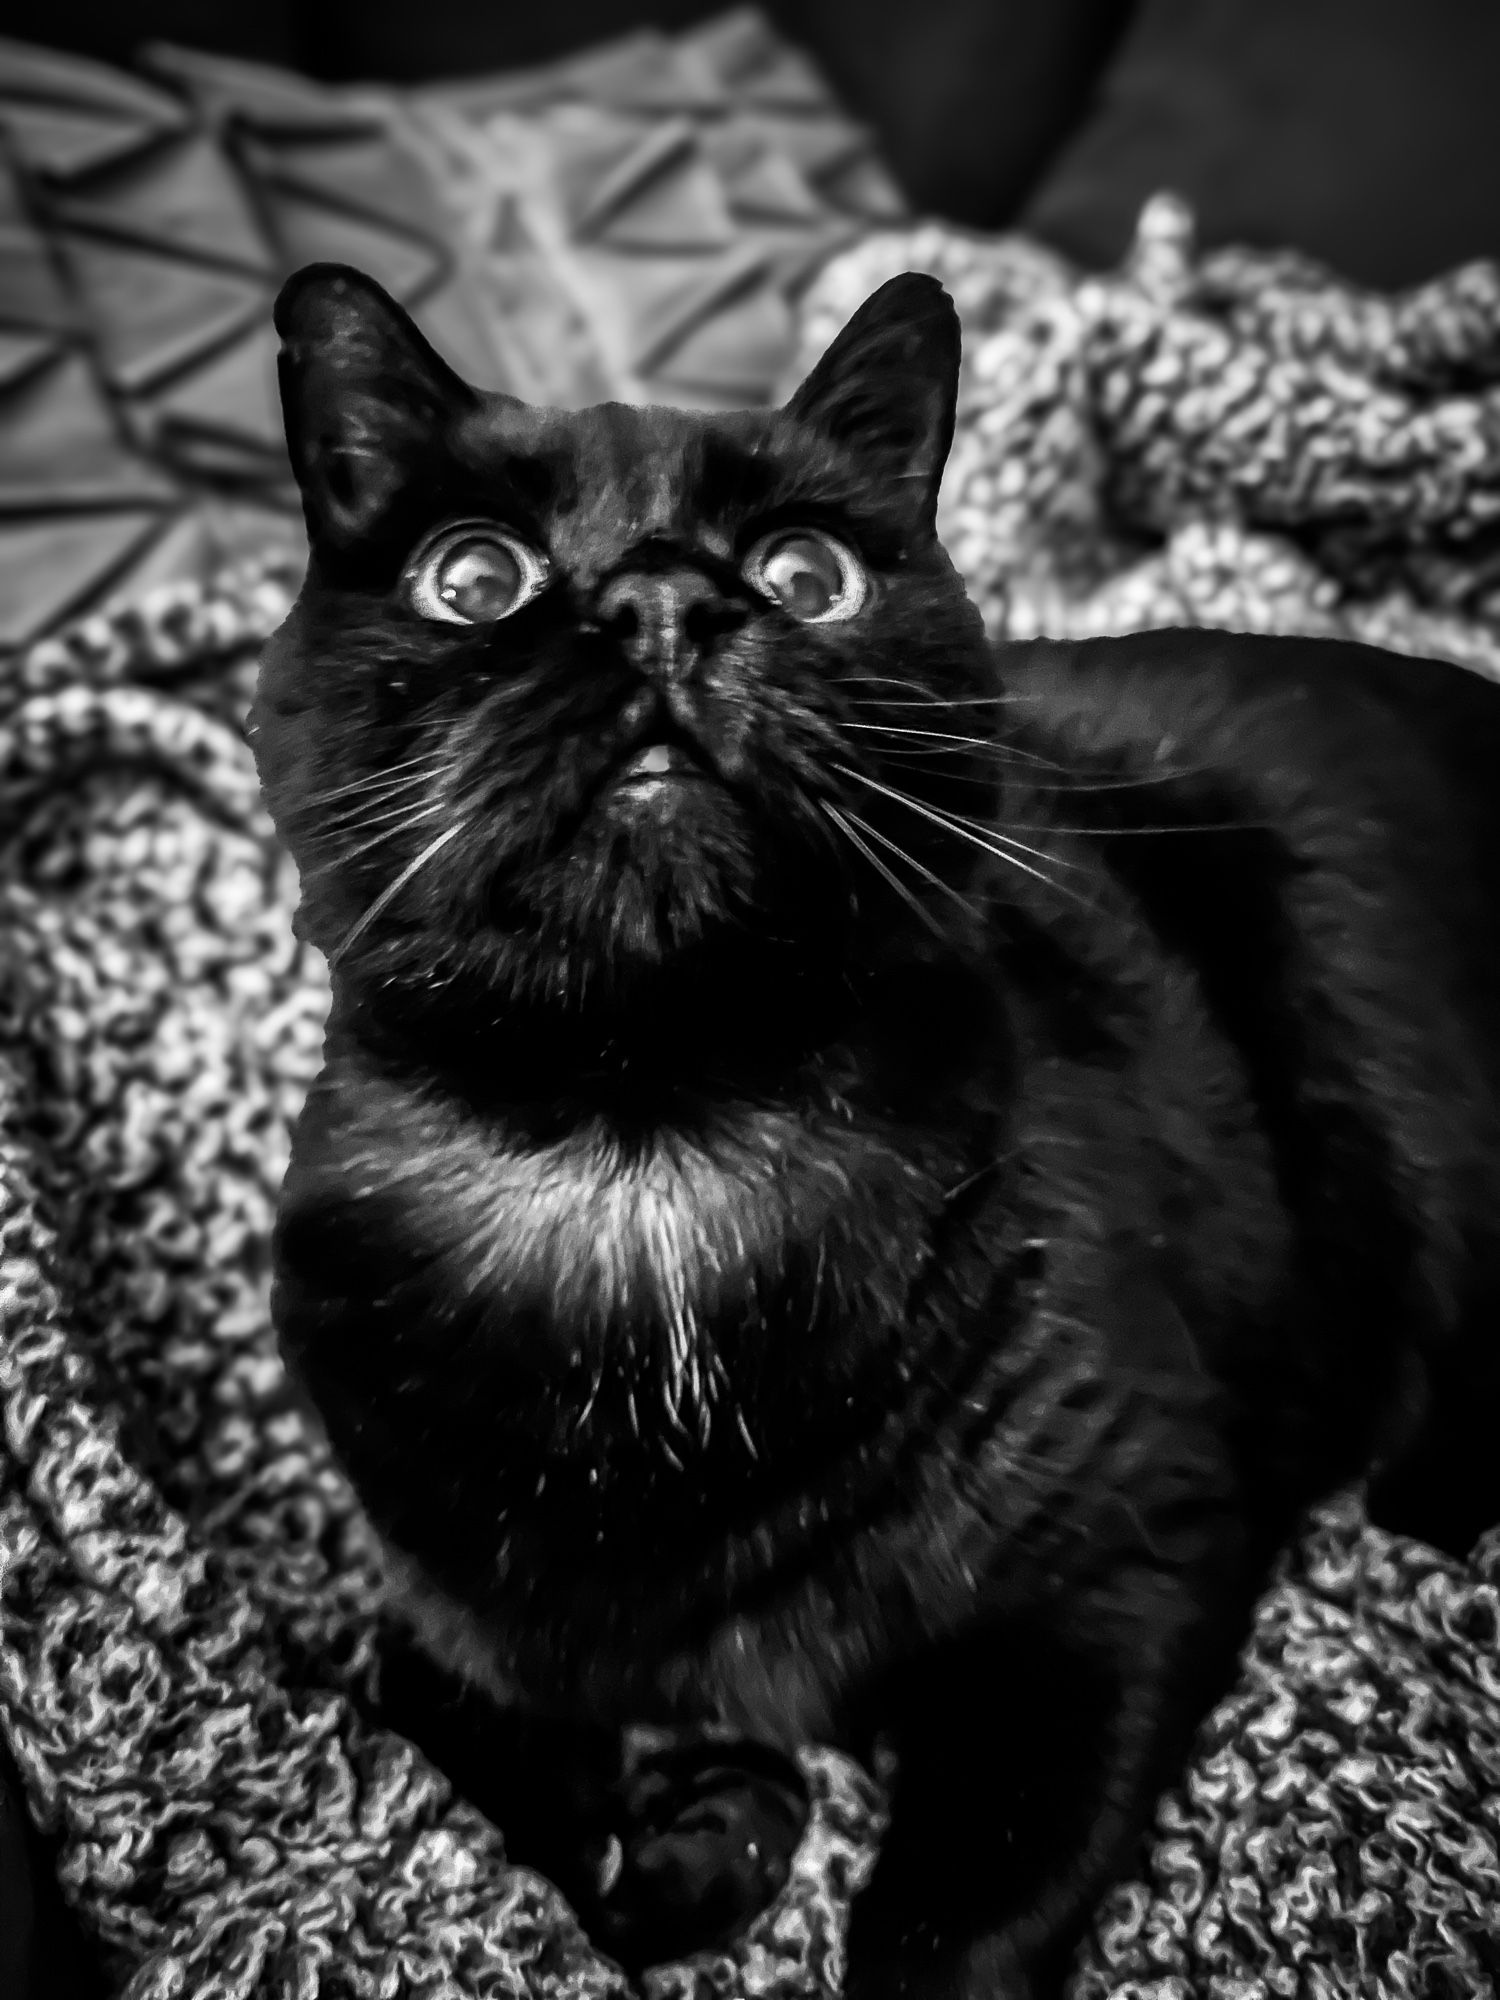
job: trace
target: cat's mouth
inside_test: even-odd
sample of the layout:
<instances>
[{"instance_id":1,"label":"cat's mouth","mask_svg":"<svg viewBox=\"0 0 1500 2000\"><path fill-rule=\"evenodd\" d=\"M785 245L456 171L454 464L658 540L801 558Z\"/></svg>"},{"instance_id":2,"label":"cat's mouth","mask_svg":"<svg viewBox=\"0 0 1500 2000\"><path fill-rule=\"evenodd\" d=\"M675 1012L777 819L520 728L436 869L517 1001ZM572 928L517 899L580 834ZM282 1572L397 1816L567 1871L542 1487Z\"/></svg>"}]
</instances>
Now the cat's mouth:
<instances>
[{"instance_id":1,"label":"cat's mouth","mask_svg":"<svg viewBox=\"0 0 1500 2000\"><path fill-rule=\"evenodd\" d=\"M714 822L735 793L711 749L686 728L675 726L672 718L656 716L649 725L617 743L588 788L583 805L583 818L597 818L616 829L661 830L671 827L688 836Z\"/></svg>"},{"instance_id":2,"label":"cat's mouth","mask_svg":"<svg viewBox=\"0 0 1500 2000\"><path fill-rule=\"evenodd\" d=\"M704 757L680 742L672 741L656 741L633 753L614 772L614 782L620 785L654 785L667 781L716 779L716 775Z\"/></svg>"},{"instance_id":3,"label":"cat's mouth","mask_svg":"<svg viewBox=\"0 0 1500 2000\"><path fill-rule=\"evenodd\" d=\"M594 797L637 805L652 797L668 797L681 789L702 787L705 783L722 786L723 780L710 753L688 732L659 720L647 736L636 736L599 776Z\"/></svg>"}]
</instances>

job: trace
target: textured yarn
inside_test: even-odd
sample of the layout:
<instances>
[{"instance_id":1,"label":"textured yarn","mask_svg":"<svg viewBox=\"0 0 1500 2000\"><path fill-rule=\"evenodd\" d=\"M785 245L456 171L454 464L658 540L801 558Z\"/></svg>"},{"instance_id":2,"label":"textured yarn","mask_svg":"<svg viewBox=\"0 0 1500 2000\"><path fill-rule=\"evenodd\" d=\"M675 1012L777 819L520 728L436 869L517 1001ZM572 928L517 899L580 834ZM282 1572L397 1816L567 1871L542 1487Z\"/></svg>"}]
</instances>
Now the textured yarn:
<instances>
[{"instance_id":1,"label":"textured yarn","mask_svg":"<svg viewBox=\"0 0 1500 2000\"><path fill-rule=\"evenodd\" d=\"M287 1394L267 1320L267 1239L291 1121L316 1068L326 992L320 961L291 934L296 879L274 846L241 730L257 645L282 615L295 579L271 566L84 625L0 669L0 1719L38 1822L58 1836L64 1888L129 2000L330 2000L623 1994L548 1884L506 1865L502 1839L407 1746L379 1729L373 1702L379 1595L374 1553L346 1487ZM1031 245L981 246L927 232L924 256L884 238L826 277L808 320L891 256L953 265L971 338L963 422L944 508L954 543L997 628L1082 630L1167 620L1362 632L1500 670L1484 545L1495 486L1495 290L1464 274L1415 303L1357 301L1305 270L1220 258L1214 290L1180 238L1147 246L1120 279L1079 281ZM1459 1563L1368 1528L1352 1495L1317 1513L1266 1597L1235 1688L1207 1724L1186 1782L1164 1800L1134 1880L1108 1898L1080 1961L1075 2000L1500 1995L1500 1530ZM867 1871L881 1806L873 1783L831 1752L808 1751L815 1817L788 1888L734 1955L650 1975L654 1996L810 1996L828 1990L848 1891ZM1269 405L1239 432L1189 422L1193 386L1217 397L1237 355ZM1334 421L1305 411L1326 375L1349 422L1314 478L1297 459Z\"/></svg>"},{"instance_id":2,"label":"textured yarn","mask_svg":"<svg viewBox=\"0 0 1500 2000\"><path fill-rule=\"evenodd\" d=\"M939 514L944 539L998 636L1081 635L1185 624L1351 637L1500 674L1500 265L1477 263L1394 300L1357 292L1299 256L1229 249L1196 256L1188 212L1161 196L1144 211L1133 254L1117 275L1081 278L1054 255L1020 238L976 238L932 225L875 236L826 267L805 302L796 380L854 308L883 279L908 268L929 269L952 289L965 325L959 420Z\"/></svg>"}]
</instances>

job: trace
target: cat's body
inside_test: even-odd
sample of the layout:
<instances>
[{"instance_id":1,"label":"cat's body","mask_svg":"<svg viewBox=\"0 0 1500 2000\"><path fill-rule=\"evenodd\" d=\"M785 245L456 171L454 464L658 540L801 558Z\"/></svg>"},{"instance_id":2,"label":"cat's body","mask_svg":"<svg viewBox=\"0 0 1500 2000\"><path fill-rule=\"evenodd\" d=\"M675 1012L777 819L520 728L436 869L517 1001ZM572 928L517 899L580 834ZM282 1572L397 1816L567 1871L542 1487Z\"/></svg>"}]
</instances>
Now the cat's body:
<instances>
[{"instance_id":1,"label":"cat's body","mask_svg":"<svg viewBox=\"0 0 1500 2000\"><path fill-rule=\"evenodd\" d=\"M610 410L566 420L470 400L350 277L323 277L285 303L289 430L314 536L310 586L266 662L255 727L268 798L305 874L304 924L336 961L326 1067L300 1123L277 1243L281 1335L380 1531L422 1644L461 1679L537 1722L521 1735L556 1756L637 1722L719 1723L786 1754L808 1740L897 1753L892 1829L850 1935L850 1994L1044 1993L1226 1674L1270 1560L1307 1501L1374 1468L1409 1523L1461 1541L1496 1497L1482 1453L1500 1385L1500 693L1458 670L1336 645L1181 632L987 651L930 528L951 413L952 324L921 280L869 307L783 417L705 420ZM437 523L480 515L546 552L540 580L493 553L481 582L519 602L475 620L472 567L436 602L417 562ZM407 797L427 817L348 855L350 802ZM553 1810L533 1853L587 1903ZM525 1821L511 1771L487 1795ZM834 541L825 574L802 523Z\"/></svg>"}]
</instances>

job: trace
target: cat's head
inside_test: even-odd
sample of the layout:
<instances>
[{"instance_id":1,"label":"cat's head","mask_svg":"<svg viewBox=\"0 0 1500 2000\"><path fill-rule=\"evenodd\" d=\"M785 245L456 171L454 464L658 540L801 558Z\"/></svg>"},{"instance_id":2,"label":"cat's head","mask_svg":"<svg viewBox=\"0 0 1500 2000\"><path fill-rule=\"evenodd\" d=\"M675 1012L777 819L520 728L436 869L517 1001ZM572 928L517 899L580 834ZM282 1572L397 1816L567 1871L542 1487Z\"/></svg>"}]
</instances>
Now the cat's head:
<instances>
[{"instance_id":1,"label":"cat's head","mask_svg":"<svg viewBox=\"0 0 1500 2000\"><path fill-rule=\"evenodd\" d=\"M348 269L316 265L292 278L276 304L287 437L309 527L310 566L297 606L265 654L251 729L267 803L302 875L301 927L333 961L335 980L417 1006L424 995L464 993L499 1014L519 998L576 1008L713 990L753 963L838 963L881 934L951 925L972 848L931 815L985 810L966 745L981 696L992 674L978 618L934 532L937 490L953 427L959 340L953 305L936 281L912 273L889 282L862 307L784 409L715 415L610 404L573 413L533 407L460 381L376 284Z\"/></svg>"}]
</instances>

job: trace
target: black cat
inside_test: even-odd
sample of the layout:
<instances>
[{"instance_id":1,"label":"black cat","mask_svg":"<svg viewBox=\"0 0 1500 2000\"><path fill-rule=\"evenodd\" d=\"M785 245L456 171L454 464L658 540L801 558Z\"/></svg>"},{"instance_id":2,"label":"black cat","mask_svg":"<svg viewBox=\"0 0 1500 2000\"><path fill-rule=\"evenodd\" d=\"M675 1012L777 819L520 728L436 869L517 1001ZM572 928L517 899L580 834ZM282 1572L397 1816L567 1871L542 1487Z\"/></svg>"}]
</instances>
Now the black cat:
<instances>
[{"instance_id":1,"label":"black cat","mask_svg":"<svg viewBox=\"0 0 1500 2000\"><path fill-rule=\"evenodd\" d=\"M720 1936L777 1886L803 1817L791 1754L804 1741L894 1751L893 1824L851 1928L846 1991L860 1999L1047 1995L1231 1669L1269 1563L1308 1501L1373 1469L1384 1516L1458 1547L1500 1509L1489 1471L1500 1396L1500 693L1459 669L1332 643L1179 631L992 650L933 529L959 361L954 308L932 279L900 277L865 304L784 411L709 416L611 405L566 415L469 389L370 280L314 266L278 302L287 429L313 550L302 597L265 657L252 729L267 801L303 876L300 926L334 968L325 1067L300 1121L275 1244L279 1336L385 1542L416 1652L390 1669L397 1711L629 1965ZM632 1722L681 1724L681 1746L626 1770L619 1735Z\"/></svg>"}]
</instances>

